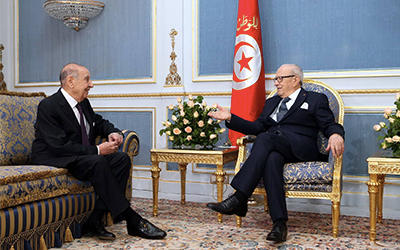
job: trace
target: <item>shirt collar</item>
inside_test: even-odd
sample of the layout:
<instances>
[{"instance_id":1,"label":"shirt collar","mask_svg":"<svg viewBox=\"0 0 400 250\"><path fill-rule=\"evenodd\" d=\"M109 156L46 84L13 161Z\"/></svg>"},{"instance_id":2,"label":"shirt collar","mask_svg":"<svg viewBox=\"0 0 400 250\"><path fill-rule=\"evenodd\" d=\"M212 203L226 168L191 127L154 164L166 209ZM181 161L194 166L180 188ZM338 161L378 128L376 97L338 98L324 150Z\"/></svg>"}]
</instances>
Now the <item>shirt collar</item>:
<instances>
[{"instance_id":1,"label":"shirt collar","mask_svg":"<svg viewBox=\"0 0 400 250\"><path fill-rule=\"evenodd\" d=\"M71 96L62 88L61 87L61 92L67 101L68 103L71 107L71 108L75 108L78 102Z\"/></svg>"}]
</instances>

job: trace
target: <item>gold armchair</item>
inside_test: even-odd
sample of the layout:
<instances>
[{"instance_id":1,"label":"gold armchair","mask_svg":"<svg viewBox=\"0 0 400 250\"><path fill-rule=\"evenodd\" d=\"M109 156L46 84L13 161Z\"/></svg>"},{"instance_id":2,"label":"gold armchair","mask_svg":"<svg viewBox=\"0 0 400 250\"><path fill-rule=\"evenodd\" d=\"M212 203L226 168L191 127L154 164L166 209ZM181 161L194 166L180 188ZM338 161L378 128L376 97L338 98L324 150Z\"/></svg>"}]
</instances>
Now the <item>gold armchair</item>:
<instances>
[{"instance_id":1,"label":"gold armchair","mask_svg":"<svg viewBox=\"0 0 400 250\"><path fill-rule=\"evenodd\" d=\"M325 151L328 144L328 139L319 131L318 140L318 147L321 154L329 155L329 161L302 162L285 164L284 169L284 177L286 197L294 198L325 199L331 200L332 204L332 229L333 237L337 237L340 211L340 205L342 185L342 157L333 157L331 153ZM335 89L324 83L312 80L304 80L302 87L308 91L323 93L328 97L330 107L334 114L336 122L343 125L344 113L344 105L342 99ZM238 159L235 168L235 172L238 172L250 153L254 141L256 136L248 135L236 140L239 147ZM265 211L267 212L268 208L265 190L261 181L253 193L254 194L264 195L264 201ZM237 216L237 226L241 228L241 217ZM273 97L276 93L275 89L267 98Z\"/></svg>"}]
</instances>

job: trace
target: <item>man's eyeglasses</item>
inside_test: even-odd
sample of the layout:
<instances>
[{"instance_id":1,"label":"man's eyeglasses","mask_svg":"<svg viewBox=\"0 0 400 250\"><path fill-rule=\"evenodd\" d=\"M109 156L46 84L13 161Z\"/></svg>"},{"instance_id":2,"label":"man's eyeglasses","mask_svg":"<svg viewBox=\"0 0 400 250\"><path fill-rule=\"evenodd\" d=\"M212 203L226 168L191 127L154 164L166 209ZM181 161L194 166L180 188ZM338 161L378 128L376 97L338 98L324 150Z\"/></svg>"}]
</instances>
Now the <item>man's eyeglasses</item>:
<instances>
[{"instance_id":1,"label":"man's eyeglasses","mask_svg":"<svg viewBox=\"0 0 400 250\"><path fill-rule=\"evenodd\" d=\"M276 82L281 83L282 82L284 78L294 77L297 75L289 75L285 76L279 76L274 78L273 81Z\"/></svg>"}]
</instances>

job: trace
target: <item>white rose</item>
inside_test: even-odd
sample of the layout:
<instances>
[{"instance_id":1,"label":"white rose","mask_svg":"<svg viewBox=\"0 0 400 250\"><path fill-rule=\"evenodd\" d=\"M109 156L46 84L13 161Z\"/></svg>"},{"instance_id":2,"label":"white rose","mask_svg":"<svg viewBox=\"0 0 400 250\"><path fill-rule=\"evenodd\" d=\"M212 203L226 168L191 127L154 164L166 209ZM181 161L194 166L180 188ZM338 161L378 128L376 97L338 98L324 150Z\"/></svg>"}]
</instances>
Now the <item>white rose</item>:
<instances>
[{"instance_id":1,"label":"white rose","mask_svg":"<svg viewBox=\"0 0 400 250\"><path fill-rule=\"evenodd\" d=\"M188 121L185 117L183 120L184 125L187 125L189 123L189 119Z\"/></svg>"},{"instance_id":2,"label":"white rose","mask_svg":"<svg viewBox=\"0 0 400 250\"><path fill-rule=\"evenodd\" d=\"M171 135L171 131L167 131L165 132L167 135Z\"/></svg>"},{"instance_id":3,"label":"white rose","mask_svg":"<svg viewBox=\"0 0 400 250\"><path fill-rule=\"evenodd\" d=\"M179 96L177 99L178 104L179 103L183 102L182 101L182 100Z\"/></svg>"},{"instance_id":4,"label":"white rose","mask_svg":"<svg viewBox=\"0 0 400 250\"><path fill-rule=\"evenodd\" d=\"M193 113L194 118L196 118L200 115L199 114L196 110L194 114Z\"/></svg>"},{"instance_id":5,"label":"white rose","mask_svg":"<svg viewBox=\"0 0 400 250\"><path fill-rule=\"evenodd\" d=\"M192 136L188 135L186 139L189 141L192 140Z\"/></svg>"},{"instance_id":6,"label":"white rose","mask_svg":"<svg viewBox=\"0 0 400 250\"><path fill-rule=\"evenodd\" d=\"M215 134L211 134L210 137L210 139L213 139L217 137L217 135Z\"/></svg>"},{"instance_id":7,"label":"white rose","mask_svg":"<svg viewBox=\"0 0 400 250\"><path fill-rule=\"evenodd\" d=\"M400 136L394 135L396 136L393 136L392 140L393 138L393 142L400 142Z\"/></svg>"},{"instance_id":8,"label":"white rose","mask_svg":"<svg viewBox=\"0 0 400 250\"><path fill-rule=\"evenodd\" d=\"M200 135L201 137L205 137L205 135L206 137L205 132L201 132Z\"/></svg>"},{"instance_id":9,"label":"white rose","mask_svg":"<svg viewBox=\"0 0 400 250\"><path fill-rule=\"evenodd\" d=\"M193 97L190 93L188 97L189 100L193 100Z\"/></svg>"},{"instance_id":10,"label":"white rose","mask_svg":"<svg viewBox=\"0 0 400 250\"><path fill-rule=\"evenodd\" d=\"M225 127L224 129L223 127L220 131L221 134L226 131Z\"/></svg>"},{"instance_id":11,"label":"white rose","mask_svg":"<svg viewBox=\"0 0 400 250\"><path fill-rule=\"evenodd\" d=\"M171 119L174 121L178 120L176 119L178 118L174 115L172 115Z\"/></svg>"},{"instance_id":12,"label":"white rose","mask_svg":"<svg viewBox=\"0 0 400 250\"><path fill-rule=\"evenodd\" d=\"M388 120L390 123L394 123L395 119L391 117L391 118L388 119Z\"/></svg>"},{"instance_id":13,"label":"white rose","mask_svg":"<svg viewBox=\"0 0 400 250\"><path fill-rule=\"evenodd\" d=\"M400 93L396 93L396 100L399 100L400 98Z\"/></svg>"},{"instance_id":14,"label":"white rose","mask_svg":"<svg viewBox=\"0 0 400 250\"><path fill-rule=\"evenodd\" d=\"M172 110L174 107L171 103L168 107L168 109Z\"/></svg>"},{"instance_id":15,"label":"white rose","mask_svg":"<svg viewBox=\"0 0 400 250\"><path fill-rule=\"evenodd\" d=\"M173 141L174 140L174 136L170 136L168 137L170 141Z\"/></svg>"},{"instance_id":16,"label":"white rose","mask_svg":"<svg viewBox=\"0 0 400 250\"><path fill-rule=\"evenodd\" d=\"M209 119L207 123L211 125L213 121L212 119Z\"/></svg>"},{"instance_id":17,"label":"white rose","mask_svg":"<svg viewBox=\"0 0 400 250\"><path fill-rule=\"evenodd\" d=\"M386 125L384 122L380 122L379 124L383 129Z\"/></svg>"}]
</instances>

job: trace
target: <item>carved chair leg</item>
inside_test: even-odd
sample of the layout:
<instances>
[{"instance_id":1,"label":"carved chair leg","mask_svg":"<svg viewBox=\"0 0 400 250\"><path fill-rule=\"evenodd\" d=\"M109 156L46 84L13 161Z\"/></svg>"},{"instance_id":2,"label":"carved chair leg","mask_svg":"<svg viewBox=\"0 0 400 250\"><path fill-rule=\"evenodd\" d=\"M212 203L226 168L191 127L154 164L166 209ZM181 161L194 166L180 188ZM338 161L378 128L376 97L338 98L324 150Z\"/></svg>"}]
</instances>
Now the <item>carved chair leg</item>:
<instances>
[{"instance_id":1,"label":"carved chair leg","mask_svg":"<svg viewBox=\"0 0 400 250\"><path fill-rule=\"evenodd\" d=\"M339 220L340 212L340 202L332 201L332 229L333 237L338 237Z\"/></svg>"},{"instance_id":2,"label":"carved chair leg","mask_svg":"<svg viewBox=\"0 0 400 250\"><path fill-rule=\"evenodd\" d=\"M265 193L264 198L264 207L265 213L268 213L269 212L269 208L267 199L267 195Z\"/></svg>"}]
</instances>

